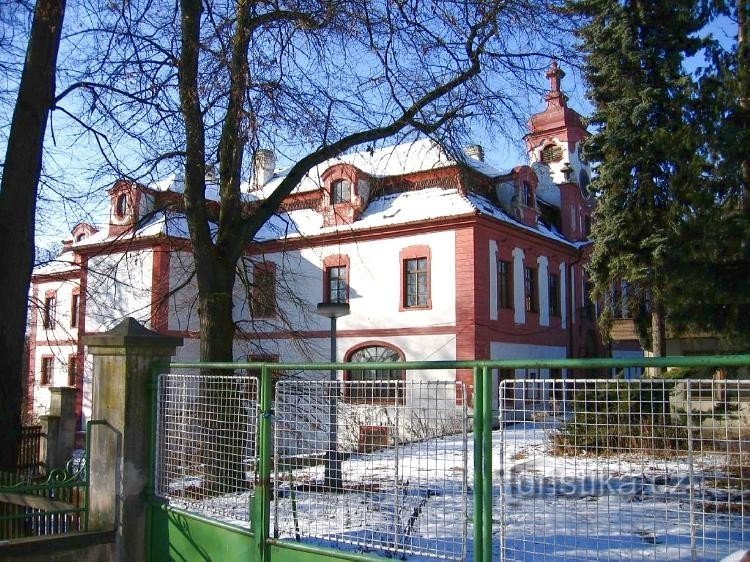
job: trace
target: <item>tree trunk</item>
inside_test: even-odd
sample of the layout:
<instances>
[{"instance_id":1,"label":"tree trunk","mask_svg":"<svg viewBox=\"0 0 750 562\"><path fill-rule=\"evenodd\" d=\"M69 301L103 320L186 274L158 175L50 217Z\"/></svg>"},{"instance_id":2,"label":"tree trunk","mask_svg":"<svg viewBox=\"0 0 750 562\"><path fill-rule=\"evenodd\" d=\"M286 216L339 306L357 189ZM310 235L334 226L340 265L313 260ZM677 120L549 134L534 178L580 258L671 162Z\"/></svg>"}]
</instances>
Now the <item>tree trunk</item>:
<instances>
[{"instance_id":1,"label":"tree trunk","mask_svg":"<svg viewBox=\"0 0 750 562\"><path fill-rule=\"evenodd\" d=\"M233 284L225 283L212 283L213 287L209 289L199 289L199 309L201 337L200 342L200 353L201 361L208 362L231 362L233 358L233 345L235 330L232 313L233 303L232 292Z\"/></svg>"},{"instance_id":2,"label":"tree trunk","mask_svg":"<svg viewBox=\"0 0 750 562\"><path fill-rule=\"evenodd\" d=\"M2 180L0 184L0 246L3 252L3 264L0 268L0 386L1 403L0 412L0 470L15 470L21 423L21 408L23 392L23 376L22 369L28 306L28 295L34 256L34 232L38 185L41 172L43 145L49 111L54 101L56 63L65 9L65 0L37 0L29 42L9 134Z\"/></svg>"},{"instance_id":3,"label":"tree trunk","mask_svg":"<svg viewBox=\"0 0 750 562\"><path fill-rule=\"evenodd\" d=\"M663 304L655 304L651 315L652 325L652 353L654 357L662 357L666 356L666 323ZM664 375L664 369L660 367L655 367L649 370L651 378L658 378Z\"/></svg>"},{"instance_id":4,"label":"tree trunk","mask_svg":"<svg viewBox=\"0 0 750 562\"><path fill-rule=\"evenodd\" d=\"M203 441L213 453L206 456L204 463L204 490L211 495L219 495L245 489L249 483L246 473L249 467L243 462L247 455L246 447L251 436L246 409L252 397L247 395L247 390L239 378L234 381L217 382L216 376L231 376L236 373L230 369L201 369L202 380L201 401L204 434ZM233 362L233 346L235 330L232 313L235 272L233 267L210 265L199 262L197 257L196 265L199 281L199 311L201 331L201 362Z\"/></svg>"}]
</instances>

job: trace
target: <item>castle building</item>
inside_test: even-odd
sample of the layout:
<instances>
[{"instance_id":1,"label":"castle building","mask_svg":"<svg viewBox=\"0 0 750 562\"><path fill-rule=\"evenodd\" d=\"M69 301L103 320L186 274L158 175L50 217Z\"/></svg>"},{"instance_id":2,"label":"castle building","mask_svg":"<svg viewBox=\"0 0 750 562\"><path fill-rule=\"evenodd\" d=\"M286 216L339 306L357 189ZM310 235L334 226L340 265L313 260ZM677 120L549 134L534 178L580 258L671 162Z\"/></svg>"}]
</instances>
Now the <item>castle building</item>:
<instances>
[{"instance_id":1,"label":"castle building","mask_svg":"<svg viewBox=\"0 0 750 562\"><path fill-rule=\"evenodd\" d=\"M554 62L547 73L550 83L546 109L531 118L526 143L530 163L502 172L485 162L482 148L474 145L458 156L427 139L371 151L343 155L313 168L249 245L238 272L234 311L238 331L233 350L238 360L322 361L328 358L329 320L315 313L318 302L348 302L351 314L338 319L338 360L349 361L452 360L583 357L600 354L585 269L593 203L586 190L591 171L581 154L581 142L588 136L580 115L570 108L560 86L563 72ZM46 410L50 386L68 385L78 387L78 412L84 420L89 413L90 377L81 335L108 329L128 315L161 332L186 339L178 354L179 360L195 360L199 354L197 297L187 225L181 209L182 180L175 175L149 186L118 180L110 190L109 222L99 227L77 224L57 261L34 270L28 385L29 404L37 411ZM256 153L254 176L242 187L247 203L265 198L284 177L271 150ZM376 376L401 380L404 376L472 381L470 372L424 371L417 373L379 370ZM538 369L495 372L497 378L536 379L565 374ZM209 179L209 199L218 200L218 191ZM341 376L354 379L360 374L344 372Z\"/></svg>"}]
</instances>

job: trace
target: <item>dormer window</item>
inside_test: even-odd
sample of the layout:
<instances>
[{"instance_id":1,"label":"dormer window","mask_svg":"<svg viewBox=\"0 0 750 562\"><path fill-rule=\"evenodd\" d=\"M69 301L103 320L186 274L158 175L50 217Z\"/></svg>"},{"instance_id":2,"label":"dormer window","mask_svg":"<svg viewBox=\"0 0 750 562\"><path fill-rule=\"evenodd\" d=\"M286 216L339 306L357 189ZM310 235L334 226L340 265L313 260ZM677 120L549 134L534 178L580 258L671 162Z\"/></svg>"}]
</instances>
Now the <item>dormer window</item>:
<instances>
[{"instance_id":1,"label":"dormer window","mask_svg":"<svg viewBox=\"0 0 750 562\"><path fill-rule=\"evenodd\" d=\"M524 205L528 207L534 207L534 196L532 187L529 182L524 181L522 185L521 194L521 198Z\"/></svg>"},{"instance_id":2,"label":"dormer window","mask_svg":"<svg viewBox=\"0 0 750 562\"><path fill-rule=\"evenodd\" d=\"M562 159L563 155L562 147L554 144L549 144L542 149L540 157L541 162L547 164L560 161Z\"/></svg>"},{"instance_id":3,"label":"dormer window","mask_svg":"<svg viewBox=\"0 0 750 562\"><path fill-rule=\"evenodd\" d=\"M351 201L351 191L350 182L346 180L336 180L331 183L331 201L333 205Z\"/></svg>"},{"instance_id":4,"label":"dormer window","mask_svg":"<svg viewBox=\"0 0 750 562\"><path fill-rule=\"evenodd\" d=\"M114 211L117 218L121 219L125 218L128 210L128 199L127 194L122 193L118 196L116 200L115 207Z\"/></svg>"}]
</instances>

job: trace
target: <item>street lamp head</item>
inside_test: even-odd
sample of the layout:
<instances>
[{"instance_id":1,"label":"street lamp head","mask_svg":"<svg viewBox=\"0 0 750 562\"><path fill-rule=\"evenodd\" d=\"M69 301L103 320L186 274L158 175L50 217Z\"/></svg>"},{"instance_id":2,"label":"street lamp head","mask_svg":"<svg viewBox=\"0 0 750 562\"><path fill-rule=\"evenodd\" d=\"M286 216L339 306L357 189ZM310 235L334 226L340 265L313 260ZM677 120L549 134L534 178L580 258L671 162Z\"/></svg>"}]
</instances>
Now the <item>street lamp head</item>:
<instances>
[{"instance_id":1,"label":"street lamp head","mask_svg":"<svg viewBox=\"0 0 750 562\"><path fill-rule=\"evenodd\" d=\"M332 318L338 318L344 316L349 315L350 311L350 307L349 303L331 302L323 302L317 304L317 313L325 317Z\"/></svg>"}]
</instances>

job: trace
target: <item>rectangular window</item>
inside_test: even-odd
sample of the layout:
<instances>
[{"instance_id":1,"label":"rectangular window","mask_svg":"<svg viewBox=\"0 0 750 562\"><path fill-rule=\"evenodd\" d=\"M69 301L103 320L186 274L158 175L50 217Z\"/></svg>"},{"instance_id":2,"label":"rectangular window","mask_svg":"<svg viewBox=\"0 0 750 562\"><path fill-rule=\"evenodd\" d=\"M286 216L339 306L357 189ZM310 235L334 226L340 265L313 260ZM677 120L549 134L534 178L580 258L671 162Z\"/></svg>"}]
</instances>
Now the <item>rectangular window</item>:
<instances>
[{"instance_id":1,"label":"rectangular window","mask_svg":"<svg viewBox=\"0 0 750 562\"><path fill-rule=\"evenodd\" d=\"M76 355L70 355L68 359L68 364L67 368L68 372L68 381L67 383L69 387L75 387L77 384L77 359Z\"/></svg>"},{"instance_id":2,"label":"rectangular window","mask_svg":"<svg viewBox=\"0 0 750 562\"><path fill-rule=\"evenodd\" d=\"M522 200L523 204L529 207L533 207L534 203L533 190L531 186L528 182L523 182L522 189Z\"/></svg>"},{"instance_id":3,"label":"rectangular window","mask_svg":"<svg viewBox=\"0 0 750 562\"><path fill-rule=\"evenodd\" d=\"M54 358L51 356L42 357L41 361L40 384L43 386L47 386L52 383L53 373L53 365Z\"/></svg>"},{"instance_id":4,"label":"rectangular window","mask_svg":"<svg viewBox=\"0 0 750 562\"><path fill-rule=\"evenodd\" d=\"M560 317L560 292L559 275L555 274L549 274L548 280L549 294L549 311L550 317Z\"/></svg>"},{"instance_id":5,"label":"rectangular window","mask_svg":"<svg viewBox=\"0 0 750 562\"><path fill-rule=\"evenodd\" d=\"M55 324L56 297L52 295L46 297L44 302L43 317L43 325L45 329L50 329L54 328Z\"/></svg>"},{"instance_id":6,"label":"rectangular window","mask_svg":"<svg viewBox=\"0 0 750 562\"><path fill-rule=\"evenodd\" d=\"M404 308L423 307L427 307L429 298L428 275L428 262L427 258L414 258L404 260L405 303Z\"/></svg>"},{"instance_id":7,"label":"rectangular window","mask_svg":"<svg viewBox=\"0 0 750 562\"><path fill-rule=\"evenodd\" d=\"M331 185L331 196L333 204L337 204L350 201L351 197L351 192L350 183L346 180L336 180Z\"/></svg>"},{"instance_id":8,"label":"rectangular window","mask_svg":"<svg viewBox=\"0 0 750 562\"><path fill-rule=\"evenodd\" d=\"M536 277L536 268L526 267L524 269L524 284L525 310L528 312L538 312L538 295Z\"/></svg>"},{"instance_id":9,"label":"rectangular window","mask_svg":"<svg viewBox=\"0 0 750 562\"><path fill-rule=\"evenodd\" d=\"M273 317L276 312L276 277L274 269L266 267L256 267L254 268L252 298L251 304L253 316L257 318L264 318Z\"/></svg>"},{"instance_id":10,"label":"rectangular window","mask_svg":"<svg viewBox=\"0 0 750 562\"><path fill-rule=\"evenodd\" d=\"M513 308L513 297L512 290L513 286L512 275L512 263L508 261L498 260L497 265L497 276L498 304L500 308L508 309Z\"/></svg>"},{"instance_id":11,"label":"rectangular window","mask_svg":"<svg viewBox=\"0 0 750 562\"><path fill-rule=\"evenodd\" d=\"M333 303L348 303L347 269L345 266L326 267L327 290L328 302Z\"/></svg>"},{"instance_id":12,"label":"rectangular window","mask_svg":"<svg viewBox=\"0 0 750 562\"><path fill-rule=\"evenodd\" d=\"M70 321L70 328L76 328L78 324L79 302L80 299L79 294L73 294L71 298L71 308L70 312L71 316Z\"/></svg>"}]
</instances>

